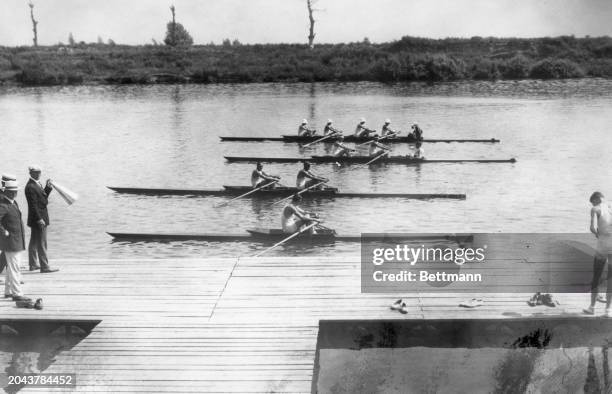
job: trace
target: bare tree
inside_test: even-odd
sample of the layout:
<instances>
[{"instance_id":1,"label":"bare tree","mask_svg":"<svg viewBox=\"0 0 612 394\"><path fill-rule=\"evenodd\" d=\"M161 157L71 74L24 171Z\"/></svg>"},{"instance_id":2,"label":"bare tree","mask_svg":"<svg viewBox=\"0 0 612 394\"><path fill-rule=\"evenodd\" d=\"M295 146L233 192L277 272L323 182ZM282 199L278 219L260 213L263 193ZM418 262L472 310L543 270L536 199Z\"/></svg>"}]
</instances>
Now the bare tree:
<instances>
[{"instance_id":1,"label":"bare tree","mask_svg":"<svg viewBox=\"0 0 612 394\"><path fill-rule=\"evenodd\" d=\"M315 20L313 14L313 13L317 10L313 8L313 6L316 2L316 0L307 0L307 6L309 18L309 27L310 25L308 40L310 49L314 49L314 41L315 35L314 30Z\"/></svg>"},{"instance_id":2,"label":"bare tree","mask_svg":"<svg viewBox=\"0 0 612 394\"><path fill-rule=\"evenodd\" d=\"M170 9L172 13L172 17L171 34L171 38L172 42L176 43L176 30L175 11L175 6L173 5L171 5Z\"/></svg>"},{"instance_id":3,"label":"bare tree","mask_svg":"<svg viewBox=\"0 0 612 394\"><path fill-rule=\"evenodd\" d=\"M33 43L34 47L37 47L38 43L37 34L37 26L38 22L34 17L33 10L35 5L31 2L29 2L30 11L30 15L32 23L33 29Z\"/></svg>"}]
</instances>

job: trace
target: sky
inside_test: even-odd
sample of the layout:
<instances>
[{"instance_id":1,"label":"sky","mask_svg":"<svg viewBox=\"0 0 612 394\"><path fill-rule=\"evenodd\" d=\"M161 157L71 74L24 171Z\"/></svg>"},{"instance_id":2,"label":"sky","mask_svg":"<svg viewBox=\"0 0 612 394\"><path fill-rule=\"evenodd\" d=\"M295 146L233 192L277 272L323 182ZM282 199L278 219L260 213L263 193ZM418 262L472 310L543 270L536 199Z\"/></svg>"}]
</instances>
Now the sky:
<instances>
[{"instance_id":1,"label":"sky","mask_svg":"<svg viewBox=\"0 0 612 394\"><path fill-rule=\"evenodd\" d=\"M361 41L366 37L372 42L383 42L396 40L406 35L433 38L482 36L511 37L531 37L573 35L578 37L612 35L612 0L316 0L316 42L331 43ZM303 43L307 41L308 27L306 0L32 0L38 25L39 45L49 45L67 41L71 32L77 41L94 42L100 37L105 41L112 39L119 44L151 44L152 40L163 41L167 22L171 19L169 7L173 2L176 7L177 19L191 34L196 44L219 43L226 38L244 43ZM28 45L32 44L32 30L29 13L28 0L0 0L0 45L11 46Z\"/></svg>"}]
</instances>

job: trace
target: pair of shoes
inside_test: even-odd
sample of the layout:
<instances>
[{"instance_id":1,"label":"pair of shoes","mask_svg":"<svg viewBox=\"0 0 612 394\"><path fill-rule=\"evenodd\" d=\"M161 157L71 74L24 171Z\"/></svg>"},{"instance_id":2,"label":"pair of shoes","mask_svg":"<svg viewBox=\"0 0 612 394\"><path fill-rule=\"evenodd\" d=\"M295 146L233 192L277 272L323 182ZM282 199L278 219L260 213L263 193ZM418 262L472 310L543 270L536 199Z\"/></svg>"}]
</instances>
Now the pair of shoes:
<instances>
[{"instance_id":1,"label":"pair of shoes","mask_svg":"<svg viewBox=\"0 0 612 394\"><path fill-rule=\"evenodd\" d=\"M399 299L391 305L390 309L394 310L398 310L399 312L403 314L407 314L408 312L407 306L405 302L404 303L402 299Z\"/></svg>"},{"instance_id":2,"label":"pair of shoes","mask_svg":"<svg viewBox=\"0 0 612 394\"><path fill-rule=\"evenodd\" d=\"M484 301L482 299L478 298L473 298L470 300L461 302L459 305L460 307L471 308L475 308L484 305Z\"/></svg>"},{"instance_id":3,"label":"pair of shoes","mask_svg":"<svg viewBox=\"0 0 612 394\"><path fill-rule=\"evenodd\" d=\"M42 299L38 298L35 303L30 299L21 300L17 300L16 303L17 308L33 309L42 310L43 308Z\"/></svg>"},{"instance_id":4,"label":"pair of shoes","mask_svg":"<svg viewBox=\"0 0 612 394\"><path fill-rule=\"evenodd\" d=\"M527 303L529 306L534 307L542 304L541 299L541 294L542 293L538 292L531 297Z\"/></svg>"},{"instance_id":5,"label":"pair of shoes","mask_svg":"<svg viewBox=\"0 0 612 394\"><path fill-rule=\"evenodd\" d=\"M550 307L555 307L560 304L559 303L558 301L553 300L552 295L547 293L548 294L541 294L540 292L536 292L530 299L527 303L529 306L534 307L540 305L544 305Z\"/></svg>"},{"instance_id":6,"label":"pair of shoes","mask_svg":"<svg viewBox=\"0 0 612 394\"><path fill-rule=\"evenodd\" d=\"M33 271L41 269L40 268L40 266L33 266L35 267L30 266L29 269L29 271Z\"/></svg>"},{"instance_id":7,"label":"pair of shoes","mask_svg":"<svg viewBox=\"0 0 612 394\"><path fill-rule=\"evenodd\" d=\"M50 267L48 268L43 270L42 268L40 271L42 273L50 273L57 272L60 270L56 268L52 268Z\"/></svg>"},{"instance_id":8,"label":"pair of shoes","mask_svg":"<svg viewBox=\"0 0 612 394\"><path fill-rule=\"evenodd\" d=\"M583 309L583 313L587 315L594 315L595 313L594 307L593 306L589 306L588 308Z\"/></svg>"},{"instance_id":9,"label":"pair of shoes","mask_svg":"<svg viewBox=\"0 0 612 394\"><path fill-rule=\"evenodd\" d=\"M12 297L13 301L31 301L31 299L27 297L23 296L19 296L13 295Z\"/></svg>"}]
</instances>

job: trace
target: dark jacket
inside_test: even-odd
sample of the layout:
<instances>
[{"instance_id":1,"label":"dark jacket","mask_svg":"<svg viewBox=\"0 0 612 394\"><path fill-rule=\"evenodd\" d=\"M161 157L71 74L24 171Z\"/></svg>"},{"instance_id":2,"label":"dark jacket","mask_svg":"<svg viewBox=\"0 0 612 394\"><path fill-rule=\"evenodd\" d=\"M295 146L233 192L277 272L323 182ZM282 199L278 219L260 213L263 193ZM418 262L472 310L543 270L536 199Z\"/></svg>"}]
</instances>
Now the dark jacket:
<instances>
[{"instance_id":1,"label":"dark jacket","mask_svg":"<svg viewBox=\"0 0 612 394\"><path fill-rule=\"evenodd\" d=\"M43 189L41 187L38 183L31 179L30 178L25 187L25 194L28 205L28 212L27 225L30 227L35 226L40 219L43 219L47 226L50 224L47 208L48 201L48 197L52 190L52 188L48 186Z\"/></svg>"},{"instance_id":2,"label":"dark jacket","mask_svg":"<svg viewBox=\"0 0 612 394\"><path fill-rule=\"evenodd\" d=\"M21 212L16 201L12 203L4 196L0 195L0 250L4 251L13 252L21 251L25 250L25 240L24 229ZM9 237L5 236L5 230L9 232Z\"/></svg>"}]
</instances>

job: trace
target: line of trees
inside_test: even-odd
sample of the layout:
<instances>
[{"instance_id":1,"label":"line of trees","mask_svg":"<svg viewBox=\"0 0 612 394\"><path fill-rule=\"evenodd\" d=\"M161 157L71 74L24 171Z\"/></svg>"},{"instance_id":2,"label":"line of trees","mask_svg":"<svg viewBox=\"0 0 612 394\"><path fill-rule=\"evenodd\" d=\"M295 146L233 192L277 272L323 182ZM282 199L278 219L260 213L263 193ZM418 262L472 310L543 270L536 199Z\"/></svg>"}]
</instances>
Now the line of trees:
<instances>
[{"instance_id":1,"label":"line of trees","mask_svg":"<svg viewBox=\"0 0 612 394\"><path fill-rule=\"evenodd\" d=\"M382 44L373 44L366 42L343 44L318 44L312 51L307 44L234 45L227 39L225 45L210 45L192 46L187 50L178 50L170 46L76 45L68 55L57 47L42 47L35 51L24 48L0 48L0 80L13 80L26 85L45 85L89 82L102 83L144 83L177 82L212 83L244 82L379 81L383 82L485 80L507 79L599 77L612 78L612 37L588 38L565 37L530 39L504 39L484 38L435 40L411 37L405 37L400 40Z\"/></svg>"}]
</instances>

